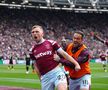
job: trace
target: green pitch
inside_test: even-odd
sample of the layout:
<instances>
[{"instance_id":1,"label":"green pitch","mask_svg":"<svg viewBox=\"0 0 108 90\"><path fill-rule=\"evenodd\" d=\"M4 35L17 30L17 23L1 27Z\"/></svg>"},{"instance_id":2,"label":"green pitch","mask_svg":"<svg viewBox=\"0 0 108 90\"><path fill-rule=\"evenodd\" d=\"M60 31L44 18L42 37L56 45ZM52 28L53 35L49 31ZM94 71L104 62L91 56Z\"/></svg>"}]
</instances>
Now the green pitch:
<instances>
[{"instance_id":1,"label":"green pitch","mask_svg":"<svg viewBox=\"0 0 108 90\"><path fill-rule=\"evenodd\" d=\"M26 72L25 67L25 65L16 65L14 66L14 70L8 70L7 65L0 65L0 86L11 86L20 87L31 88L36 89L34 88L40 89L40 86L41 88L40 82L36 74L34 74L33 75L32 70L30 66L30 73L28 74L24 73ZM89 63L91 64L92 76L92 86L91 90L108 90L108 72L104 72L104 71L101 64L93 63ZM108 66L107 67L108 69Z\"/></svg>"}]
</instances>

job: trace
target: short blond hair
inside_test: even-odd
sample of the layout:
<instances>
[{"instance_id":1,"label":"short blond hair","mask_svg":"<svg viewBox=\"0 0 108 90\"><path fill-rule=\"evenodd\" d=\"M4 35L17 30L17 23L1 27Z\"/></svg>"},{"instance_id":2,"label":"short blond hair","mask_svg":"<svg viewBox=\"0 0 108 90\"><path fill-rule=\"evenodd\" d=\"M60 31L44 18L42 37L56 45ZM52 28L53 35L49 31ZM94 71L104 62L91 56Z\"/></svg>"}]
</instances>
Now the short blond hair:
<instances>
[{"instance_id":1,"label":"short blond hair","mask_svg":"<svg viewBox=\"0 0 108 90\"><path fill-rule=\"evenodd\" d=\"M41 29L42 31L43 29L43 27L39 25L35 25L32 27L32 31L34 28L38 28L37 27Z\"/></svg>"}]
</instances>

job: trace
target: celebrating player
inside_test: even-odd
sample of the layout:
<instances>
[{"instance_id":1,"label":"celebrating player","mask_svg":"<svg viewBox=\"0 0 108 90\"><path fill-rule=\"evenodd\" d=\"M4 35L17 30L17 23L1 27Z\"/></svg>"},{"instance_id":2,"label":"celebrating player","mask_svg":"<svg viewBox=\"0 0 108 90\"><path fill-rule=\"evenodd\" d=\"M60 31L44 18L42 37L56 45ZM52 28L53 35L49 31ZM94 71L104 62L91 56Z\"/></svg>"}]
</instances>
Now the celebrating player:
<instances>
[{"instance_id":1,"label":"celebrating player","mask_svg":"<svg viewBox=\"0 0 108 90\"><path fill-rule=\"evenodd\" d=\"M67 83L66 78L64 73L59 66L59 63L54 60L54 54L58 52L61 55L68 60L72 62L75 66L75 71L81 70L80 69L80 67L78 63L69 55L56 43L56 41L51 40L47 40L43 38L44 36L44 32L42 26L36 25L34 26L33 26L31 31L32 35L32 36L34 39L36 43L31 50L31 51L30 55L32 60L35 60L35 68L38 75L41 81L42 86L42 90L54 90L55 86L57 89L58 90L67 90Z\"/></svg>"},{"instance_id":2,"label":"celebrating player","mask_svg":"<svg viewBox=\"0 0 108 90\"><path fill-rule=\"evenodd\" d=\"M73 42L68 45L66 49L66 52L70 55L80 64L81 68L79 71L75 71L74 69L74 65L68 61L64 59L61 59L56 56L54 60L58 61L64 65L65 65L66 72L67 71L69 71L69 77L70 75L69 84L69 90L90 90L91 82L91 72L89 63L90 55L90 54L87 48L83 43L84 33L80 31L78 31L74 33L73 38Z\"/></svg>"}]
</instances>

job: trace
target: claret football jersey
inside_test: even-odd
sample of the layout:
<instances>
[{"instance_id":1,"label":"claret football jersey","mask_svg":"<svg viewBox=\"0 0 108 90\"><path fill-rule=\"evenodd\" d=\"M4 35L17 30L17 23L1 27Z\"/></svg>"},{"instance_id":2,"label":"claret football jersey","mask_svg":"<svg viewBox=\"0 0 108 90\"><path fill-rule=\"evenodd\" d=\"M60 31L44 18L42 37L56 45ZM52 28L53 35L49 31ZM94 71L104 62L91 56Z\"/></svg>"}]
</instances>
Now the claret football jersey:
<instances>
[{"instance_id":1,"label":"claret football jersey","mask_svg":"<svg viewBox=\"0 0 108 90\"><path fill-rule=\"evenodd\" d=\"M58 65L58 62L54 61L54 57L53 57L56 52L60 47L56 42L57 41L49 40L45 40L45 41L39 44L34 45L33 49L32 47L31 58L33 58L36 62L37 66L41 74L42 75L43 75L48 72L54 68Z\"/></svg>"}]
</instances>

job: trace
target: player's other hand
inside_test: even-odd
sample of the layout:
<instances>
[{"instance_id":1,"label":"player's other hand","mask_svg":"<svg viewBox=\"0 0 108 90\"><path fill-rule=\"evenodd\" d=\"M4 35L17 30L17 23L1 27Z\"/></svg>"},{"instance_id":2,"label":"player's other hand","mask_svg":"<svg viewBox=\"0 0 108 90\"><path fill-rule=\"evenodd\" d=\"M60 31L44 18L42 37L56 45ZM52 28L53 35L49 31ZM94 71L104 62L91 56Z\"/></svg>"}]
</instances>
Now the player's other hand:
<instances>
[{"instance_id":1,"label":"player's other hand","mask_svg":"<svg viewBox=\"0 0 108 90\"><path fill-rule=\"evenodd\" d=\"M81 68L79 64L75 65L75 71L79 71Z\"/></svg>"}]
</instances>

